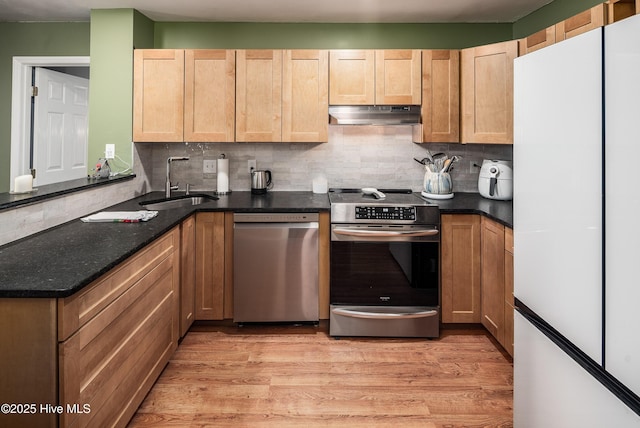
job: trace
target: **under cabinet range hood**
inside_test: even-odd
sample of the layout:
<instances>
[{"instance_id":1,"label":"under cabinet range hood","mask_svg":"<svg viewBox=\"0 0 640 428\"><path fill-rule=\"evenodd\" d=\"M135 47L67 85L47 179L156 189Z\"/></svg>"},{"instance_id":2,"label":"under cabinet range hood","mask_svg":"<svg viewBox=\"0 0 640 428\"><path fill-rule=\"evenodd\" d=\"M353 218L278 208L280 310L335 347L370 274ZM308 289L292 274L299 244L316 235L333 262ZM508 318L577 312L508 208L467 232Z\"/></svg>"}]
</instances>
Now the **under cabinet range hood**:
<instances>
[{"instance_id":1,"label":"under cabinet range hood","mask_svg":"<svg viewBox=\"0 0 640 428\"><path fill-rule=\"evenodd\" d=\"M329 123L340 125L407 125L420 123L421 109L420 105L355 105L351 106L329 106Z\"/></svg>"}]
</instances>

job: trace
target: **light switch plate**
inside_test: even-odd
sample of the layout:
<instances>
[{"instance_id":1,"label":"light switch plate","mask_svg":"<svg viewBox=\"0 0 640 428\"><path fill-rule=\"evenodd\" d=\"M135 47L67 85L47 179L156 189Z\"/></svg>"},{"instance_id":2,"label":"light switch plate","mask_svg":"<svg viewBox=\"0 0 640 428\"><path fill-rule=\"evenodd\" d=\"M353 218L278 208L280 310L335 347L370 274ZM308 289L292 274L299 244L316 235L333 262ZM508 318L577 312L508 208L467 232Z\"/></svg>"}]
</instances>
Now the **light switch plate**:
<instances>
[{"instance_id":1,"label":"light switch plate","mask_svg":"<svg viewBox=\"0 0 640 428\"><path fill-rule=\"evenodd\" d=\"M203 162L203 174L215 174L217 169L216 166L216 160L214 159L205 159Z\"/></svg>"}]
</instances>

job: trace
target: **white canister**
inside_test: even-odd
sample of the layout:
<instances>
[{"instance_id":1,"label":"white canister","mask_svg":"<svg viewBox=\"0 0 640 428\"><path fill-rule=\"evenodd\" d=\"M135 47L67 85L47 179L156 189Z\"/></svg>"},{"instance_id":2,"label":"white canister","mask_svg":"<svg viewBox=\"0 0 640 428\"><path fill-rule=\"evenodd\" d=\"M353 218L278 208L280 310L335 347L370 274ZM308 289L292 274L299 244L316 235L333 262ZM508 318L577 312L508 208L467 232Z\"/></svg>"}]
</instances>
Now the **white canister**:
<instances>
[{"instance_id":1,"label":"white canister","mask_svg":"<svg viewBox=\"0 0 640 428\"><path fill-rule=\"evenodd\" d=\"M29 173L25 175L17 176L14 181L14 193L25 193L33 191L33 177Z\"/></svg>"},{"instance_id":2,"label":"white canister","mask_svg":"<svg viewBox=\"0 0 640 428\"><path fill-rule=\"evenodd\" d=\"M317 177L313 179L312 183L312 187L313 193L320 194L327 193L328 189L328 183L326 178L322 177Z\"/></svg>"}]
</instances>

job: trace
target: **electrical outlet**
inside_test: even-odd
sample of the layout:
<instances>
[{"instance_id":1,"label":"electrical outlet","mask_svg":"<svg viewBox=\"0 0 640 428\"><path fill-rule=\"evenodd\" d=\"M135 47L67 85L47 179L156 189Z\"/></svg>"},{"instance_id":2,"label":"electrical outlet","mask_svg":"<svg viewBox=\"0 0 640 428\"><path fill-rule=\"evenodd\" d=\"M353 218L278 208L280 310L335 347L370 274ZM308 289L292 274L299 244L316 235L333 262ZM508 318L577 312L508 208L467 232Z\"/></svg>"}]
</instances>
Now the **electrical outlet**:
<instances>
[{"instance_id":1,"label":"electrical outlet","mask_svg":"<svg viewBox=\"0 0 640 428\"><path fill-rule=\"evenodd\" d=\"M203 162L203 174L215 174L216 172L216 160L214 159L205 159Z\"/></svg>"},{"instance_id":2,"label":"electrical outlet","mask_svg":"<svg viewBox=\"0 0 640 428\"><path fill-rule=\"evenodd\" d=\"M106 144L105 149L105 158L110 159L114 159L115 157L115 144Z\"/></svg>"},{"instance_id":3,"label":"electrical outlet","mask_svg":"<svg viewBox=\"0 0 640 428\"><path fill-rule=\"evenodd\" d=\"M478 172L478 168L475 161L471 160L470 162L469 160L469 173L473 173Z\"/></svg>"},{"instance_id":4,"label":"electrical outlet","mask_svg":"<svg viewBox=\"0 0 640 428\"><path fill-rule=\"evenodd\" d=\"M253 169L257 169L257 164L255 159L251 159L253 160L248 160L248 171L250 174Z\"/></svg>"}]
</instances>

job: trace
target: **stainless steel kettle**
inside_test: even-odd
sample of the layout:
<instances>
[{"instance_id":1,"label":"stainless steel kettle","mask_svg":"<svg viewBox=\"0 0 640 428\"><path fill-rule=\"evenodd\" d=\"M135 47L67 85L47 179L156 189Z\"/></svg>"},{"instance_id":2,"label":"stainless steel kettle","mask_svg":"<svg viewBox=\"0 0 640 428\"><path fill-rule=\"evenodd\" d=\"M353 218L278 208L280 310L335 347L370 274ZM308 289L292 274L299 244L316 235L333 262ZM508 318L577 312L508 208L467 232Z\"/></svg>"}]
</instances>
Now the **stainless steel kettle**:
<instances>
[{"instance_id":1,"label":"stainless steel kettle","mask_svg":"<svg viewBox=\"0 0 640 428\"><path fill-rule=\"evenodd\" d=\"M250 174L251 180L251 194L266 194L267 190L273 187L272 179L272 175L270 170L252 170Z\"/></svg>"}]
</instances>

